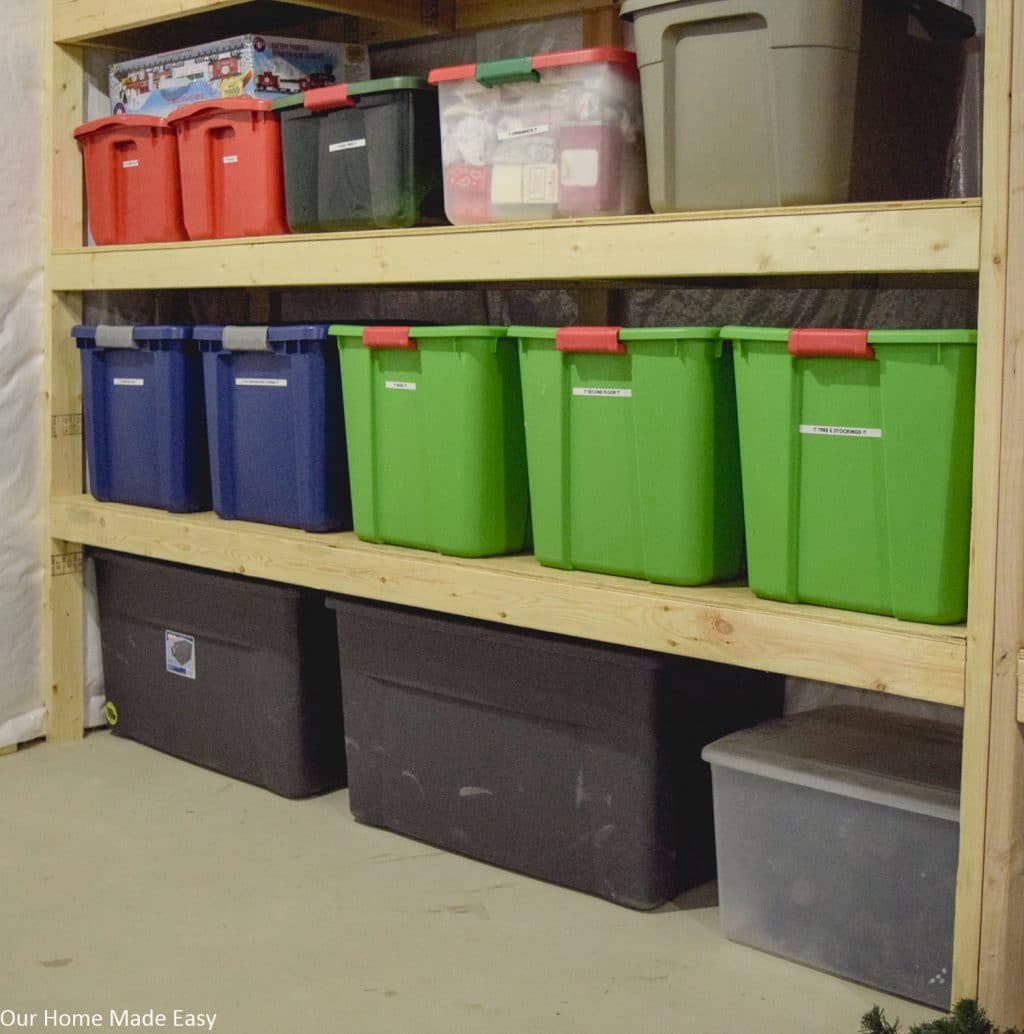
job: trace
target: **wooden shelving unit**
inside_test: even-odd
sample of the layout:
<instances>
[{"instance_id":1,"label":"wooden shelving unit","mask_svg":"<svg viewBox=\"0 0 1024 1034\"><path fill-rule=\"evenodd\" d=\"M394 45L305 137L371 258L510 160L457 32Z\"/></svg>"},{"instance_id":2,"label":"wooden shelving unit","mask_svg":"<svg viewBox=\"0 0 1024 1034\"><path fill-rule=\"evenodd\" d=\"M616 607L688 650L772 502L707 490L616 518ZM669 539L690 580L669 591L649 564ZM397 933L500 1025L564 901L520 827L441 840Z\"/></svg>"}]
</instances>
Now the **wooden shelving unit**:
<instances>
[{"instance_id":1,"label":"wooden shelving unit","mask_svg":"<svg viewBox=\"0 0 1024 1034\"><path fill-rule=\"evenodd\" d=\"M70 131L82 121L83 46L123 44L148 30L150 47L187 38L217 16L275 8L284 21L301 7L341 22L319 22L314 32L405 39L583 10L591 31L612 31L614 12L607 0L538 0L513 7L486 0L306 0L280 5L229 0L144 0L134 5L102 0L51 0L49 94L52 114L45 159L53 196L47 280L50 303L44 344L49 506L46 663L49 737L64 742L82 736L82 545L93 545L376 599L831 681L964 708L965 728L953 996L978 994L999 1023L1024 1023L1024 737L1016 716L1024 717L1024 330L1024 46L1024 0L988 0L987 9L983 199L687 214L464 228L438 228L119 248L84 248L81 167ZM743 586L679 589L591 574L553 571L524 556L468 561L361 543L350 534L317 536L276 528L99 503L82 494L81 398L77 355L68 341L70 326L81 318L83 291L214 287L277 288L321 285L630 280L715 276L815 276L846 273L977 274L979 297L979 336L969 621L965 627L925 626L865 615L758 600Z\"/></svg>"}]
</instances>

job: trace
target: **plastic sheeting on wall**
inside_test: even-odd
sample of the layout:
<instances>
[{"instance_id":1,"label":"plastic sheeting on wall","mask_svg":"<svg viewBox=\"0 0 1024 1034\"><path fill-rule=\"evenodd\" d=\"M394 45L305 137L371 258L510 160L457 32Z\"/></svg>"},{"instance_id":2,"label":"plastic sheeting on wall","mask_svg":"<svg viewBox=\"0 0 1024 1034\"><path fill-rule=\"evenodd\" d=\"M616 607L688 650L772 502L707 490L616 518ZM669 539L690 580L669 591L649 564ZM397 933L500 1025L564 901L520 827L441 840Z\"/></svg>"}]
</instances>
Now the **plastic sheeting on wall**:
<instances>
[{"instance_id":1,"label":"plastic sheeting on wall","mask_svg":"<svg viewBox=\"0 0 1024 1034\"><path fill-rule=\"evenodd\" d=\"M42 429L40 415L42 358L40 346L43 297L42 111L43 103L42 67L43 5L0 0L0 21L4 26L3 60L0 64L0 89L5 97L18 99L4 106L5 168L0 187L4 247L0 252L0 442L4 443L0 455L0 748L39 737L44 729L41 660L43 562Z\"/></svg>"}]
</instances>

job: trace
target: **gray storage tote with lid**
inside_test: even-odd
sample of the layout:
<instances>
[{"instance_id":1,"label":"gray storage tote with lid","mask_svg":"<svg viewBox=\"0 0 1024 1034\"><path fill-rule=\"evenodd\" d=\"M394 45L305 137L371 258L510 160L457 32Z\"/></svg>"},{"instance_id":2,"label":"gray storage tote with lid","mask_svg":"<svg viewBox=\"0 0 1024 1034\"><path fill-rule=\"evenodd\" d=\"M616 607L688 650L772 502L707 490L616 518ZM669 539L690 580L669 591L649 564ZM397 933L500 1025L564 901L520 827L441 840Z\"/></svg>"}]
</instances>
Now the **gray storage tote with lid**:
<instances>
[{"instance_id":1,"label":"gray storage tote with lid","mask_svg":"<svg viewBox=\"0 0 1024 1034\"><path fill-rule=\"evenodd\" d=\"M702 757L712 765L721 924L726 937L940 1008L949 1006L959 829L960 731L953 726L866 709L831 707L788 717L729 735L704 748Z\"/></svg>"}]
</instances>

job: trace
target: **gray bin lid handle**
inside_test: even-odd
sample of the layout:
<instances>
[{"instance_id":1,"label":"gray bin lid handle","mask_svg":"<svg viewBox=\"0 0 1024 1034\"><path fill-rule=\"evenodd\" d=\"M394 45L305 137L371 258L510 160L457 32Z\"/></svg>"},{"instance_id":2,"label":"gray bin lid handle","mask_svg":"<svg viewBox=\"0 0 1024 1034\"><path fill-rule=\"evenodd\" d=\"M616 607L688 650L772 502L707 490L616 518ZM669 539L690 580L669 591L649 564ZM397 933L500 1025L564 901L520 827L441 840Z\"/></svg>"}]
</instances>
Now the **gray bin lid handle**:
<instances>
[{"instance_id":1,"label":"gray bin lid handle","mask_svg":"<svg viewBox=\"0 0 1024 1034\"><path fill-rule=\"evenodd\" d=\"M134 330L133 326L117 325L97 325L95 335L95 344L98 349L133 349L138 347L134 340Z\"/></svg>"},{"instance_id":2,"label":"gray bin lid handle","mask_svg":"<svg viewBox=\"0 0 1024 1034\"><path fill-rule=\"evenodd\" d=\"M266 351L270 350L268 339L269 326L225 326L223 329L222 346L225 351Z\"/></svg>"}]
</instances>

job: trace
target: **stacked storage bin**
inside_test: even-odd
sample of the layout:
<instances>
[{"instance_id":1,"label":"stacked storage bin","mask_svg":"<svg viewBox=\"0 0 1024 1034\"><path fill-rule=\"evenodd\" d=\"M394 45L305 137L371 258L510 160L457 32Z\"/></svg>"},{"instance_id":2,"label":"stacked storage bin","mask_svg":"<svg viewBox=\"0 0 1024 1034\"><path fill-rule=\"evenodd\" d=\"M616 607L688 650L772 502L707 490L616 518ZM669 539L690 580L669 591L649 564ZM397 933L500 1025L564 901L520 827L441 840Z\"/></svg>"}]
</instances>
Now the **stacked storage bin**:
<instances>
[{"instance_id":1,"label":"stacked storage bin","mask_svg":"<svg viewBox=\"0 0 1024 1034\"><path fill-rule=\"evenodd\" d=\"M607 214L629 214L646 210L646 179L643 165L640 99L636 56L616 48L595 48L435 69L428 79L439 88L446 215L455 224Z\"/></svg>"},{"instance_id":2,"label":"stacked storage bin","mask_svg":"<svg viewBox=\"0 0 1024 1034\"><path fill-rule=\"evenodd\" d=\"M944 196L948 148L957 120L964 39L975 34L971 17L937 0L921 0L911 5L883 0L675 0L625 0L620 13L634 21L643 95L651 201L655 211L789 205Z\"/></svg>"},{"instance_id":3,"label":"stacked storage bin","mask_svg":"<svg viewBox=\"0 0 1024 1034\"><path fill-rule=\"evenodd\" d=\"M160 508L174 512L191 512L210 508L210 482L201 359L188 326L74 326L72 333L79 349L82 375L85 442L91 492L96 499Z\"/></svg>"},{"instance_id":4,"label":"stacked storage bin","mask_svg":"<svg viewBox=\"0 0 1024 1034\"><path fill-rule=\"evenodd\" d=\"M180 163L184 220L191 240L282 234L288 233L282 163L281 129L278 115L272 111L272 103L246 96L217 101L199 102L173 111L166 120L177 132Z\"/></svg>"},{"instance_id":5,"label":"stacked storage bin","mask_svg":"<svg viewBox=\"0 0 1024 1034\"><path fill-rule=\"evenodd\" d=\"M482 556L519 551L527 543L529 510L521 394L516 347L504 328L480 326L420 327L371 327L336 325L329 329L339 342L355 532L363 539L434 550L457 556Z\"/></svg>"},{"instance_id":6,"label":"stacked storage bin","mask_svg":"<svg viewBox=\"0 0 1024 1034\"><path fill-rule=\"evenodd\" d=\"M727 327L721 333L734 347L750 587L756 594L770 598L889 614L909 621L956 623L966 616L969 554L976 332L964 330L799 330Z\"/></svg>"},{"instance_id":7,"label":"stacked storage bin","mask_svg":"<svg viewBox=\"0 0 1024 1034\"><path fill-rule=\"evenodd\" d=\"M336 612L343 679L351 809L356 818L479 859L606 898L631 908L650 909L714 874L709 772L700 760L701 747L726 729L739 729L780 712L782 679L763 673L360 601L336 598L329 602Z\"/></svg>"},{"instance_id":8,"label":"stacked storage bin","mask_svg":"<svg viewBox=\"0 0 1024 1034\"><path fill-rule=\"evenodd\" d=\"M297 527L312 531L351 529L351 510L344 445L338 354L323 325L271 327L199 326L193 332L203 351L214 509L221 517Z\"/></svg>"},{"instance_id":9,"label":"stacked storage bin","mask_svg":"<svg viewBox=\"0 0 1024 1034\"><path fill-rule=\"evenodd\" d=\"M442 202L440 144L436 91L415 77L395 77L319 89L273 102L281 117L288 223L294 232L411 225L440 219Z\"/></svg>"},{"instance_id":10,"label":"stacked storage bin","mask_svg":"<svg viewBox=\"0 0 1024 1034\"><path fill-rule=\"evenodd\" d=\"M703 756L712 765L721 921L725 936L942 1009L949 1008L959 829L960 733L946 724L863 709L828 707L735 733L705 748Z\"/></svg>"},{"instance_id":11,"label":"stacked storage bin","mask_svg":"<svg viewBox=\"0 0 1024 1034\"><path fill-rule=\"evenodd\" d=\"M303 797L345 785L344 729L334 628L321 593L100 550L95 551L108 720L114 733L289 797Z\"/></svg>"},{"instance_id":12,"label":"stacked storage bin","mask_svg":"<svg viewBox=\"0 0 1024 1034\"><path fill-rule=\"evenodd\" d=\"M549 566L587 569L682 585L701 584L735 577L742 568L743 526L732 358L715 328L624 329L615 327L510 328L520 344L535 551L540 562Z\"/></svg>"},{"instance_id":13,"label":"stacked storage bin","mask_svg":"<svg viewBox=\"0 0 1024 1034\"><path fill-rule=\"evenodd\" d=\"M186 240L187 236L182 209L180 172L176 133L161 118L139 115L117 115L91 121L77 128L74 134L83 155L89 226L96 245L132 244Z\"/></svg>"}]
</instances>

